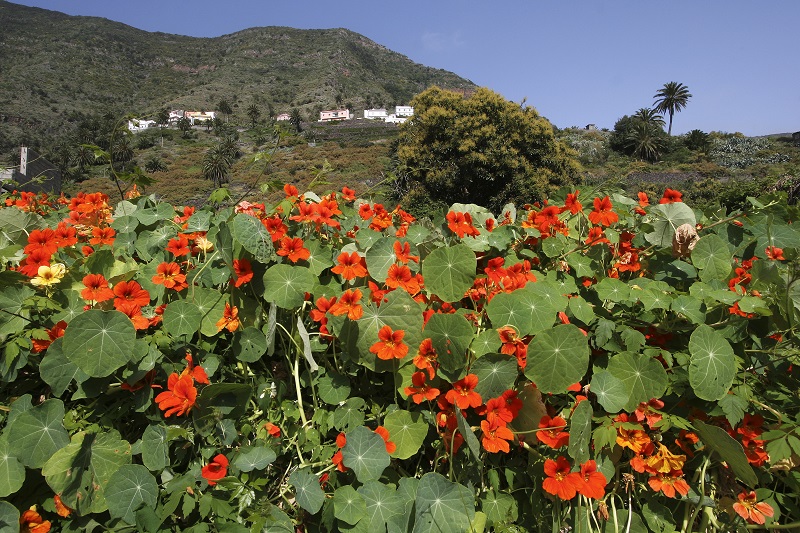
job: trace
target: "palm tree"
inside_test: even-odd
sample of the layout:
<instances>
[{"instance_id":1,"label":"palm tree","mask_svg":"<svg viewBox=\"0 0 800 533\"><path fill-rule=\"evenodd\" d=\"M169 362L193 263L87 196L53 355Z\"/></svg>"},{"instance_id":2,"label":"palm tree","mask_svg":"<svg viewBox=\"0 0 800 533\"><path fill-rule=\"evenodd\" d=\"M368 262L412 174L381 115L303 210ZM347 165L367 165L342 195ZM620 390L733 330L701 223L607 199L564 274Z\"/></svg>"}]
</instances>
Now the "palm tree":
<instances>
[{"instance_id":1,"label":"palm tree","mask_svg":"<svg viewBox=\"0 0 800 533\"><path fill-rule=\"evenodd\" d=\"M247 114L251 120L252 128L255 128L256 124L261 117L261 113L257 105L254 103L247 108Z\"/></svg>"},{"instance_id":2,"label":"palm tree","mask_svg":"<svg viewBox=\"0 0 800 533\"><path fill-rule=\"evenodd\" d=\"M207 151L202 162L202 171L205 178L211 180L216 187L221 187L221 185L227 181L228 172L233 162L230 156L222 146L216 145Z\"/></svg>"},{"instance_id":3,"label":"palm tree","mask_svg":"<svg viewBox=\"0 0 800 533\"><path fill-rule=\"evenodd\" d=\"M636 120L633 124L625 139L626 145L628 149L634 155L645 161L657 161L666 146L666 137L664 137L662 127L652 125L654 124Z\"/></svg>"},{"instance_id":4,"label":"palm tree","mask_svg":"<svg viewBox=\"0 0 800 533\"><path fill-rule=\"evenodd\" d=\"M671 130L674 112L681 110L686 107L688 101L692 96L689 92L687 87L681 83L675 82L670 82L665 84L663 88L658 91L655 96L654 109L658 112L669 113L669 122L668 135L671 135Z\"/></svg>"},{"instance_id":5,"label":"palm tree","mask_svg":"<svg viewBox=\"0 0 800 533\"><path fill-rule=\"evenodd\" d=\"M663 129L665 123L663 118L655 109L641 108L632 117L635 119L645 123L652 127L657 127Z\"/></svg>"}]
</instances>

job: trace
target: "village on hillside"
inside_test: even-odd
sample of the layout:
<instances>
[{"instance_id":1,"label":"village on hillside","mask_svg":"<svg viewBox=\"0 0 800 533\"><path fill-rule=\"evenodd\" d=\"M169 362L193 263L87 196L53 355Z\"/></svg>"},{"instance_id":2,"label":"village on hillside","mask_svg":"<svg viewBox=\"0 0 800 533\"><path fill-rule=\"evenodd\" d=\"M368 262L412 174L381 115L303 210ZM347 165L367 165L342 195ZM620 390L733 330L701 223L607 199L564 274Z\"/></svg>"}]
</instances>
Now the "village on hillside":
<instances>
[{"instance_id":1,"label":"village on hillside","mask_svg":"<svg viewBox=\"0 0 800 533\"><path fill-rule=\"evenodd\" d=\"M320 111L318 122L329 122L358 119L383 121L387 123L401 124L413 116L414 107L406 105L397 105L394 113L389 114L386 108L365 109L361 117L358 117L347 108L326 110ZM168 126L176 126L179 120L186 118L191 126L196 126L209 124L217 118L218 111L204 111L170 110L169 115ZM130 119L128 123L128 129L134 133L158 126L158 121L147 119ZM289 121L292 116L288 113L281 113L274 118L277 122Z\"/></svg>"}]
</instances>

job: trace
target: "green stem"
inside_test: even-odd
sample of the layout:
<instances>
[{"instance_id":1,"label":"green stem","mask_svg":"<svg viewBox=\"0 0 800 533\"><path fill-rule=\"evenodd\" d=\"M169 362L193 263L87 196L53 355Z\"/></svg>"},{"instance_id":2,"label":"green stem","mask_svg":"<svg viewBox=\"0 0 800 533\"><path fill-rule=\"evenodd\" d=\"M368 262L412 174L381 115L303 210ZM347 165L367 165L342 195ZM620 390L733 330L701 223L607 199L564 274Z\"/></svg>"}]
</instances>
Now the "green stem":
<instances>
[{"instance_id":1,"label":"green stem","mask_svg":"<svg viewBox=\"0 0 800 533\"><path fill-rule=\"evenodd\" d=\"M691 531L691 527L703 507L703 499L705 496L705 476L707 468L710 463L710 457L706 456L699 473L700 487L698 502L687 521L685 513L682 533ZM688 512L688 505L687 510Z\"/></svg>"}]
</instances>

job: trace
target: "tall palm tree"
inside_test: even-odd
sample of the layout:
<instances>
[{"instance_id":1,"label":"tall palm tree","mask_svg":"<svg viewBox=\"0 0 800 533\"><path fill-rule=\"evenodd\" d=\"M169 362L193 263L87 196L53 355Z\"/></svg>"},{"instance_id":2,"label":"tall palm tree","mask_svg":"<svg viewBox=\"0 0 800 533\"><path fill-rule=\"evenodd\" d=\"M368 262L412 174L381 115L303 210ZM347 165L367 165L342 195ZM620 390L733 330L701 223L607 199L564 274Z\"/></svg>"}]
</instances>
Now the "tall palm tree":
<instances>
[{"instance_id":1,"label":"tall palm tree","mask_svg":"<svg viewBox=\"0 0 800 533\"><path fill-rule=\"evenodd\" d=\"M663 117L655 109L641 108L631 117L645 123L652 127L663 128L665 124Z\"/></svg>"},{"instance_id":2,"label":"tall palm tree","mask_svg":"<svg viewBox=\"0 0 800 533\"><path fill-rule=\"evenodd\" d=\"M228 172L233 162L232 158L220 145L216 145L208 150L205 155L202 162L202 171L205 178L211 180L216 187L221 187L227 180Z\"/></svg>"},{"instance_id":3,"label":"tall palm tree","mask_svg":"<svg viewBox=\"0 0 800 533\"><path fill-rule=\"evenodd\" d=\"M674 113L681 110L686 107L688 101L692 96L684 84L676 82L670 82L665 84L663 88L658 91L655 96L654 109L658 112L669 113L669 122L668 135L671 135L671 130Z\"/></svg>"}]
</instances>

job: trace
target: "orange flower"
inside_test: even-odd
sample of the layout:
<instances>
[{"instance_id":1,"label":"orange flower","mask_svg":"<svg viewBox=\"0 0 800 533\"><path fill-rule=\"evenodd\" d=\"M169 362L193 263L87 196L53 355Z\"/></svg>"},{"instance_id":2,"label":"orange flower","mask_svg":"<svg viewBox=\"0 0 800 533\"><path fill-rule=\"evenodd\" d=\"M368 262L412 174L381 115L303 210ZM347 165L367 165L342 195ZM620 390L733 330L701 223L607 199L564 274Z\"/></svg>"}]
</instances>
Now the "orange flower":
<instances>
[{"instance_id":1,"label":"orange flower","mask_svg":"<svg viewBox=\"0 0 800 533\"><path fill-rule=\"evenodd\" d=\"M568 443L569 439L569 433L563 430L566 426L566 421L561 417L552 418L546 415L541 418L538 425L541 430L535 433L540 442L554 449L560 448Z\"/></svg>"},{"instance_id":2,"label":"orange flower","mask_svg":"<svg viewBox=\"0 0 800 533\"><path fill-rule=\"evenodd\" d=\"M638 202L640 207L646 207L650 205L649 199L647 193L643 192L638 192Z\"/></svg>"},{"instance_id":3,"label":"orange flower","mask_svg":"<svg viewBox=\"0 0 800 533\"><path fill-rule=\"evenodd\" d=\"M419 262L419 257L410 255L410 245L408 242L402 243L399 241L395 241L393 245L393 250L396 258L401 264L406 264L410 261Z\"/></svg>"},{"instance_id":4,"label":"orange flower","mask_svg":"<svg viewBox=\"0 0 800 533\"><path fill-rule=\"evenodd\" d=\"M474 237L480 235L480 232L474 227L471 215L469 213L455 212L452 211L447 213L448 228L462 239L466 235Z\"/></svg>"},{"instance_id":5,"label":"orange flower","mask_svg":"<svg viewBox=\"0 0 800 533\"><path fill-rule=\"evenodd\" d=\"M75 228L71 226L67 226L66 222L64 221L59 223L54 231L55 244L60 248L64 247L71 246L77 243L77 232Z\"/></svg>"},{"instance_id":6,"label":"orange flower","mask_svg":"<svg viewBox=\"0 0 800 533\"><path fill-rule=\"evenodd\" d=\"M606 237L602 228L598 226L592 226L589 231L585 243L587 245L592 246L600 244L610 244L610 241Z\"/></svg>"},{"instance_id":7,"label":"orange flower","mask_svg":"<svg viewBox=\"0 0 800 533\"><path fill-rule=\"evenodd\" d=\"M783 254L783 249L773 246L768 246L765 250L766 255L768 259L778 261L782 261L786 260Z\"/></svg>"},{"instance_id":8,"label":"orange flower","mask_svg":"<svg viewBox=\"0 0 800 533\"><path fill-rule=\"evenodd\" d=\"M54 504L56 511L58 515L65 518L69 516L74 510L64 504L61 499L60 495L56 494L54 497Z\"/></svg>"},{"instance_id":9,"label":"orange flower","mask_svg":"<svg viewBox=\"0 0 800 533\"><path fill-rule=\"evenodd\" d=\"M385 442L386 449L387 453L391 454L395 452L396 448L396 444L390 440L390 436L388 430L383 426L378 426L375 430L375 432L382 437Z\"/></svg>"},{"instance_id":10,"label":"orange flower","mask_svg":"<svg viewBox=\"0 0 800 533\"><path fill-rule=\"evenodd\" d=\"M364 260L356 251L349 254L346 252L342 252L337 258L338 264L330 270L334 273L341 275L343 279L350 280L367 276L367 271Z\"/></svg>"},{"instance_id":11,"label":"orange flower","mask_svg":"<svg viewBox=\"0 0 800 533\"><path fill-rule=\"evenodd\" d=\"M150 295L137 281L121 281L114 286L113 291L115 298L114 304L115 308L119 310L120 306L126 303L132 304L140 307L147 306L150 302Z\"/></svg>"},{"instance_id":12,"label":"orange flower","mask_svg":"<svg viewBox=\"0 0 800 533\"><path fill-rule=\"evenodd\" d=\"M577 493L577 488L583 484L583 480L580 473L574 472L570 472L571 466L567 460L563 456L559 456L556 461L549 459L545 459L544 472L548 477L543 481L543 487L545 491L566 501L574 498Z\"/></svg>"},{"instance_id":13,"label":"orange flower","mask_svg":"<svg viewBox=\"0 0 800 533\"><path fill-rule=\"evenodd\" d=\"M116 233L114 229L109 227L104 228L94 227L92 230L92 237L89 241L89 244L95 245L100 244L113 245Z\"/></svg>"},{"instance_id":14,"label":"orange flower","mask_svg":"<svg viewBox=\"0 0 800 533\"><path fill-rule=\"evenodd\" d=\"M400 287L407 291L412 296L416 294L421 290L419 276L413 276L408 266L393 264L388 268L387 278L385 282L387 287L394 289Z\"/></svg>"},{"instance_id":15,"label":"orange flower","mask_svg":"<svg viewBox=\"0 0 800 533\"><path fill-rule=\"evenodd\" d=\"M768 504L764 502L756 502L756 493L753 491L748 492L742 492L738 495L738 499L733 505L733 510L749 523L762 525L765 524L766 518L774 516L774 509Z\"/></svg>"},{"instance_id":16,"label":"orange flower","mask_svg":"<svg viewBox=\"0 0 800 533\"><path fill-rule=\"evenodd\" d=\"M156 396L155 400L159 407L164 413L165 419L173 415L182 416L186 414L195 406L197 395L197 390L194 385L194 381L191 375L185 374L178 375L175 371L169 376L167 386L168 390L162 392Z\"/></svg>"},{"instance_id":17,"label":"orange flower","mask_svg":"<svg viewBox=\"0 0 800 533\"><path fill-rule=\"evenodd\" d=\"M297 187L291 184L286 183L283 188L285 194L288 199L295 199L295 200L299 198L299 191Z\"/></svg>"},{"instance_id":18,"label":"orange flower","mask_svg":"<svg viewBox=\"0 0 800 533\"><path fill-rule=\"evenodd\" d=\"M26 258L25 265L20 267L19 272L29 277L34 277L38 275L38 270L40 266L45 266L50 265L52 254L45 249L41 248L32 251Z\"/></svg>"},{"instance_id":19,"label":"orange flower","mask_svg":"<svg viewBox=\"0 0 800 533\"><path fill-rule=\"evenodd\" d=\"M254 274L253 273L251 264L247 258L233 259L233 268L236 278L234 285L238 287L252 280Z\"/></svg>"},{"instance_id":20,"label":"orange flower","mask_svg":"<svg viewBox=\"0 0 800 533\"><path fill-rule=\"evenodd\" d=\"M115 308L129 317L133 324L136 330L145 330L150 326L150 322L142 313L141 307L132 302L115 300Z\"/></svg>"},{"instance_id":21,"label":"orange flower","mask_svg":"<svg viewBox=\"0 0 800 533\"><path fill-rule=\"evenodd\" d=\"M613 206L608 195L602 199L598 198L593 199L594 209L588 216L589 220L594 224L599 224L603 226L609 226L617 222L619 218L617 214L612 210Z\"/></svg>"},{"instance_id":22,"label":"orange flower","mask_svg":"<svg viewBox=\"0 0 800 533\"><path fill-rule=\"evenodd\" d=\"M48 336L48 340L40 339L32 339L32 344L31 353L39 353L48 348L50 344L58 338L63 337L67 324L64 320L60 321L51 328L46 330Z\"/></svg>"},{"instance_id":23,"label":"orange flower","mask_svg":"<svg viewBox=\"0 0 800 533\"><path fill-rule=\"evenodd\" d=\"M664 204L671 203L682 202L682 195L679 191L670 189L671 188L666 188L662 197L659 202L659 204Z\"/></svg>"},{"instance_id":24,"label":"orange flower","mask_svg":"<svg viewBox=\"0 0 800 533\"><path fill-rule=\"evenodd\" d=\"M339 297L338 301L330 308L329 312L337 317L346 313L350 320L359 320L363 315L363 308L358 302L362 296L360 289L351 289L353 290L348 290Z\"/></svg>"},{"instance_id":25,"label":"orange flower","mask_svg":"<svg viewBox=\"0 0 800 533\"><path fill-rule=\"evenodd\" d=\"M201 469L201 476L207 480L209 486L213 486L217 484L216 481L223 478L227 475L227 468L229 464L228 459L222 454L217 454L210 462Z\"/></svg>"},{"instance_id":26,"label":"orange flower","mask_svg":"<svg viewBox=\"0 0 800 533\"><path fill-rule=\"evenodd\" d=\"M686 455L676 455L671 453L664 445L659 443L659 451L655 454L647 458L645 462L649 468L656 472L663 473L668 473L672 471L681 470L686 460Z\"/></svg>"},{"instance_id":27,"label":"orange flower","mask_svg":"<svg viewBox=\"0 0 800 533\"><path fill-rule=\"evenodd\" d=\"M641 454L646 446L651 443L650 438L644 430L630 430L623 427L617 427L618 435L615 442L623 448L628 448L637 454Z\"/></svg>"},{"instance_id":28,"label":"orange flower","mask_svg":"<svg viewBox=\"0 0 800 533\"><path fill-rule=\"evenodd\" d=\"M238 317L238 308L235 306L231 306L230 303L226 302L222 318L217 321L216 326L220 332L225 329L232 333L238 329L240 325L240 321Z\"/></svg>"},{"instance_id":29,"label":"orange flower","mask_svg":"<svg viewBox=\"0 0 800 533\"><path fill-rule=\"evenodd\" d=\"M453 389L447 392L445 398L452 404L456 405L460 409L466 409L470 407L476 408L482 404L482 399L479 393L475 392L474 389L478 383L478 377L474 374L469 374L453 384Z\"/></svg>"},{"instance_id":30,"label":"orange flower","mask_svg":"<svg viewBox=\"0 0 800 533\"><path fill-rule=\"evenodd\" d=\"M413 358L413 363L418 369L427 371L430 380L434 378L438 367L438 355L432 345L432 340L429 338L425 338L421 343L417 355Z\"/></svg>"},{"instance_id":31,"label":"orange flower","mask_svg":"<svg viewBox=\"0 0 800 533\"><path fill-rule=\"evenodd\" d=\"M154 284L160 284L169 289L173 289L176 291L180 291L188 287L185 275L181 273L179 264L173 262L162 262L157 267L157 274L151 278Z\"/></svg>"},{"instance_id":32,"label":"orange flower","mask_svg":"<svg viewBox=\"0 0 800 533\"><path fill-rule=\"evenodd\" d=\"M511 326L504 326L497 329L502 344L500 352L502 353L515 356L519 367L523 369L526 367L527 357L527 346L523 340L518 335L516 329Z\"/></svg>"},{"instance_id":33,"label":"orange flower","mask_svg":"<svg viewBox=\"0 0 800 533\"><path fill-rule=\"evenodd\" d=\"M189 254L190 252L188 245L188 239L186 236L181 234L174 238L169 241L167 245L166 250L171 253L176 257L184 256Z\"/></svg>"},{"instance_id":34,"label":"orange flower","mask_svg":"<svg viewBox=\"0 0 800 533\"><path fill-rule=\"evenodd\" d=\"M582 211L582 204L578 200L578 196L579 192L577 189L574 193L569 193L566 198L565 203L565 209L569 210L572 215L576 214Z\"/></svg>"},{"instance_id":35,"label":"orange flower","mask_svg":"<svg viewBox=\"0 0 800 533\"><path fill-rule=\"evenodd\" d=\"M49 228L32 230L28 236L28 243L22 251L26 254L30 254L37 250L43 250L49 255L54 254L58 249L57 237L54 231Z\"/></svg>"},{"instance_id":36,"label":"orange flower","mask_svg":"<svg viewBox=\"0 0 800 533\"><path fill-rule=\"evenodd\" d=\"M283 237L280 242L279 249L276 251L277 255L287 257L291 262L295 263L301 260L307 260L310 256L310 250L304 247L303 239L296 237L292 238L288 237Z\"/></svg>"},{"instance_id":37,"label":"orange flower","mask_svg":"<svg viewBox=\"0 0 800 533\"><path fill-rule=\"evenodd\" d=\"M409 348L402 340L406 332L402 330L393 331L389 325L385 325L378 331L378 336L379 340L370 347L370 352L375 354L378 358L384 360L401 359L407 355Z\"/></svg>"},{"instance_id":38,"label":"orange flower","mask_svg":"<svg viewBox=\"0 0 800 533\"><path fill-rule=\"evenodd\" d=\"M19 520L20 528L20 533L46 533L50 531L51 525L50 521L43 520L40 514L36 510L36 506L33 506L22 513Z\"/></svg>"},{"instance_id":39,"label":"orange flower","mask_svg":"<svg viewBox=\"0 0 800 533\"><path fill-rule=\"evenodd\" d=\"M509 441L514 439L514 435L511 430L507 428L505 424L497 421L493 422L486 420L481 420L482 442L484 449L491 453L497 453L501 451L508 453L510 449Z\"/></svg>"},{"instance_id":40,"label":"orange flower","mask_svg":"<svg viewBox=\"0 0 800 533\"><path fill-rule=\"evenodd\" d=\"M577 488L577 492L586 497L600 500L604 497L605 491L605 487L608 482L603 473L597 471L597 466L595 460L589 460L581 466L580 475L582 482Z\"/></svg>"},{"instance_id":41,"label":"orange flower","mask_svg":"<svg viewBox=\"0 0 800 533\"><path fill-rule=\"evenodd\" d=\"M349 188L345 186L345 187L342 188L342 196L344 200L349 202L355 200L355 194L356 194L355 190Z\"/></svg>"},{"instance_id":42,"label":"orange flower","mask_svg":"<svg viewBox=\"0 0 800 533\"><path fill-rule=\"evenodd\" d=\"M284 223L280 216L276 214L276 215L262 220L262 223L270 234L273 242L277 242L283 238L288 230L287 226Z\"/></svg>"},{"instance_id":43,"label":"orange flower","mask_svg":"<svg viewBox=\"0 0 800 533\"><path fill-rule=\"evenodd\" d=\"M423 372L416 372L412 374L412 386L408 387L405 387L404 392L406 395L411 397L415 404L420 404L426 400L431 401L437 398L440 393L439 389L429 386L426 382L426 374Z\"/></svg>"},{"instance_id":44,"label":"orange flower","mask_svg":"<svg viewBox=\"0 0 800 533\"><path fill-rule=\"evenodd\" d=\"M106 301L115 297L114 292L109 288L108 283L102 274L88 274L82 280L86 289L81 291L81 297L86 300L97 302L101 302Z\"/></svg>"},{"instance_id":45,"label":"orange flower","mask_svg":"<svg viewBox=\"0 0 800 533\"><path fill-rule=\"evenodd\" d=\"M486 411L485 415L488 422L492 424L502 424L504 425L512 421L515 417L515 415L509 406L504 396L490 399L486 404Z\"/></svg>"},{"instance_id":46,"label":"orange flower","mask_svg":"<svg viewBox=\"0 0 800 533\"><path fill-rule=\"evenodd\" d=\"M372 217L374 213L372 209L368 203L362 203L359 207L359 216L365 221Z\"/></svg>"},{"instance_id":47,"label":"orange flower","mask_svg":"<svg viewBox=\"0 0 800 533\"><path fill-rule=\"evenodd\" d=\"M649 478L648 483L652 489L657 492L661 492L668 497L672 498L676 497L676 492L684 496L688 494L690 487L683 477L683 473L680 469L669 473L659 473Z\"/></svg>"},{"instance_id":48,"label":"orange flower","mask_svg":"<svg viewBox=\"0 0 800 533\"><path fill-rule=\"evenodd\" d=\"M279 427L270 422L267 422L264 426L268 434L275 438L280 438L281 434L281 431Z\"/></svg>"}]
</instances>

